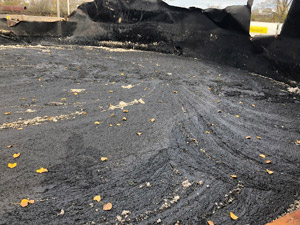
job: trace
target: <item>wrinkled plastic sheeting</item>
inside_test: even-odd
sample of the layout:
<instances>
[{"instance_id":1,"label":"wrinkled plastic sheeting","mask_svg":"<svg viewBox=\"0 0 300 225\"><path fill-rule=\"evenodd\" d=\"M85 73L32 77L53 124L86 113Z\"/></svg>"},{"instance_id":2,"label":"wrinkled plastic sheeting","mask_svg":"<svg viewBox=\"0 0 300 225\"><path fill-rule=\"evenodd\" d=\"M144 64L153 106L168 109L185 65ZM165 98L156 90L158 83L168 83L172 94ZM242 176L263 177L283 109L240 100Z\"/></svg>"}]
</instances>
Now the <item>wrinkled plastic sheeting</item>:
<instances>
[{"instance_id":1,"label":"wrinkled plastic sheeting","mask_svg":"<svg viewBox=\"0 0 300 225\"><path fill-rule=\"evenodd\" d=\"M285 37L298 38L299 40L300 36L300 0L294 0L292 4L286 20L282 29L281 36Z\"/></svg>"},{"instance_id":2,"label":"wrinkled plastic sheeting","mask_svg":"<svg viewBox=\"0 0 300 225\"><path fill-rule=\"evenodd\" d=\"M251 9L252 1L249 1L247 5L243 6L230 6L224 9L209 9L205 10L192 7L188 9L179 7L171 6L161 0L96 0L93 2L85 3L78 7L82 10L93 20L97 22L126 23L131 24L135 23L148 22L178 24L183 23L188 20L190 23L201 24L204 30L214 29L207 21L203 20L203 15L204 15L217 26L223 29L235 31L242 34L249 35L249 30L251 14Z\"/></svg>"}]
</instances>

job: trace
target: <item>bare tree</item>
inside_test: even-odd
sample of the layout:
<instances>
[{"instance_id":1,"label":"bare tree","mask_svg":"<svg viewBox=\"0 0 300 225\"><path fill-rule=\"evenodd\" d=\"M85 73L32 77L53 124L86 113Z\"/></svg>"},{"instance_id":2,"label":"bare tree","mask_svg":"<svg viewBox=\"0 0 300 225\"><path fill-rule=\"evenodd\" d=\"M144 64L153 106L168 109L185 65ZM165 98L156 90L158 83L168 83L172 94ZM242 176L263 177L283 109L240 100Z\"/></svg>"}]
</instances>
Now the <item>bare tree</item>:
<instances>
[{"instance_id":1,"label":"bare tree","mask_svg":"<svg viewBox=\"0 0 300 225\"><path fill-rule=\"evenodd\" d=\"M253 9L252 15L252 19L259 21L266 22L279 22L283 23L285 20L288 13L290 7L293 1L294 0L266 0L257 5Z\"/></svg>"},{"instance_id":2,"label":"bare tree","mask_svg":"<svg viewBox=\"0 0 300 225\"><path fill-rule=\"evenodd\" d=\"M293 0L274 0L276 4L276 16L278 20L278 21L283 22L285 20L288 13L290 7Z\"/></svg>"}]
</instances>

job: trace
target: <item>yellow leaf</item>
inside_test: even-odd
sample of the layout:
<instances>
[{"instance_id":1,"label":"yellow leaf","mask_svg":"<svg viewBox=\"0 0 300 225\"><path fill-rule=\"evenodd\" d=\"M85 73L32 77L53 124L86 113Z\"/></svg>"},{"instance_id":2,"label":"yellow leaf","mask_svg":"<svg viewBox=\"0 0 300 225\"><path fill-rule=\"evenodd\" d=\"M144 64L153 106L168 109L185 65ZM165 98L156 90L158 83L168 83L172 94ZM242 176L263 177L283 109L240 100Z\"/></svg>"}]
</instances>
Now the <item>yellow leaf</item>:
<instances>
[{"instance_id":1,"label":"yellow leaf","mask_svg":"<svg viewBox=\"0 0 300 225\"><path fill-rule=\"evenodd\" d=\"M101 157L101 161L103 162L108 160L108 158L106 157Z\"/></svg>"},{"instance_id":2,"label":"yellow leaf","mask_svg":"<svg viewBox=\"0 0 300 225\"><path fill-rule=\"evenodd\" d=\"M11 115L11 112L6 112L3 114L7 115Z\"/></svg>"},{"instance_id":3,"label":"yellow leaf","mask_svg":"<svg viewBox=\"0 0 300 225\"><path fill-rule=\"evenodd\" d=\"M126 74L122 73L121 72L121 76L124 76Z\"/></svg>"},{"instance_id":4,"label":"yellow leaf","mask_svg":"<svg viewBox=\"0 0 300 225\"><path fill-rule=\"evenodd\" d=\"M115 125L120 126L122 125L118 123L118 124Z\"/></svg>"},{"instance_id":5,"label":"yellow leaf","mask_svg":"<svg viewBox=\"0 0 300 225\"><path fill-rule=\"evenodd\" d=\"M210 131L206 131L206 134L210 134Z\"/></svg>"},{"instance_id":6,"label":"yellow leaf","mask_svg":"<svg viewBox=\"0 0 300 225\"><path fill-rule=\"evenodd\" d=\"M125 117L122 118L123 121L127 121L127 118Z\"/></svg>"},{"instance_id":7,"label":"yellow leaf","mask_svg":"<svg viewBox=\"0 0 300 225\"><path fill-rule=\"evenodd\" d=\"M76 92L72 93L75 95L78 95L78 93Z\"/></svg>"},{"instance_id":8,"label":"yellow leaf","mask_svg":"<svg viewBox=\"0 0 300 225\"><path fill-rule=\"evenodd\" d=\"M214 225L213 221L207 221L208 225Z\"/></svg>"},{"instance_id":9,"label":"yellow leaf","mask_svg":"<svg viewBox=\"0 0 300 225\"><path fill-rule=\"evenodd\" d=\"M106 211L110 211L112 208L112 204L110 203L106 203L108 204L103 205L103 210Z\"/></svg>"},{"instance_id":10,"label":"yellow leaf","mask_svg":"<svg viewBox=\"0 0 300 225\"><path fill-rule=\"evenodd\" d=\"M215 102L219 103L222 101L218 100Z\"/></svg>"},{"instance_id":11,"label":"yellow leaf","mask_svg":"<svg viewBox=\"0 0 300 225\"><path fill-rule=\"evenodd\" d=\"M255 137L259 140L263 139L261 138L263 137L257 136Z\"/></svg>"},{"instance_id":12,"label":"yellow leaf","mask_svg":"<svg viewBox=\"0 0 300 225\"><path fill-rule=\"evenodd\" d=\"M215 124L214 123L210 123L210 126L214 126Z\"/></svg>"},{"instance_id":13,"label":"yellow leaf","mask_svg":"<svg viewBox=\"0 0 300 225\"><path fill-rule=\"evenodd\" d=\"M237 175L231 175L232 178L236 179L237 177Z\"/></svg>"},{"instance_id":14,"label":"yellow leaf","mask_svg":"<svg viewBox=\"0 0 300 225\"><path fill-rule=\"evenodd\" d=\"M153 123L156 121L155 118L152 118L150 121Z\"/></svg>"},{"instance_id":15,"label":"yellow leaf","mask_svg":"<svg viewBox=\"0 0 300 225\"><path fill-rule=\"evenodd\" d=\"M140 136L144 133L141 132L137 132L137 135Z\"/></svg>"},{"instance_id":16,"label":"yellow leaf","mask_svg":"<svg viewBox=\"0 0 300 225\"><path fill-rule=\"evenodd\" d=\"M102 196L98 195L94 197L93 200L96 201L100 202L101 201L101 197Z\"/></svg>"},{"instance_id":17,"label":"yellow leaf","mask_svg":"<svg viewBox=\"0 0 300 225\"><path fill-rule=\"evenodd\" d=\"M258 155L262 158L266 158L266 155L262 154Z\"/></svg>"},{"instance_id":18,"label":"yellow leaf","mask_svg":"<svg viewBox=\"0 0 300 225\"><path fill-rule=\"evenodd\" d=\"M300 140L296 140L296 142L299 146L300 144Z\"/></svg>"},{"instance_id":19,"label":"yellow leaf","mask_svg":"<svg viewBox=\"0 0 300 225\"><path fill-rule=\"evenodd\" d=\"M26 199L22 199L20 203L21 208L22 207L26 207L30 204L34 204L35 201L33 200Z\"/></svg>"},{"instance_id":20,"label":"yellow leaf","mask_svg":"<svg viewBox=\"0 0 300 225\"><path fill-rule=\"evenodd\" d=\"M266 160L266 164L271 164L273 162L270 160Z\"/></svg>"},{"instance_id":21,"label":"yellow leaf","mask_svg":"<svg viewBox=\"0 0 300 225\"><path fill-rule=\"evenodd\" d=\"M230 212L230 215L231 219L236 220L238 219L238 215L237 217L233 212Z\"/></svg>"},{"instance_id":22,"label":"yellow leaf","mask_svg":"<svg viewBox=\"0 0 300 225\"><path fill-rule=\"evenodd\" d=\"M98 121L95 121L94 124L96 125L100 125L102 123Z\"/></svg>"},{"instance_id":23,"label":"yellow leaf","mask_svg":"<svg viewBox=\"0 0 300 225\"><path fill-rule=\"evenodd\" d=\"M66 101L66 98L61 98L61 101Z\"/></svg>"},{"instance_id":24,"label":"yellow leaf","mask_svg":"<svg viewBox=\"0 0 300 225\"><path fill-rule=\"evenodd\" d=\"M20 203L20 206L23 207L27 207L29 203L29 200L27 199L22 199Z\"/></svg>"},{"instance_id":25,"label":"yellow leaf","mask_svg":"<svg viewBox=\"0 0 300 225\"><path fill-rule=\"evenodd\" d=\"M18 128L18 130L23 130L23 128Z\"/></svg>"},{"instance_id":26,"label":"yellow leaf","mask_svg":"<svg viewBox=\"0 0 300 225\"><path fill-rule=\"evenodd\" d=\"M109 90L109 93L113 93L113 90Z\"/></svg>"},{"instance_id":27,"label":"yellow leaf","mask_svg":"<svg viewBox=\"0 0 300 225\"><path fill-rule=\"evenodd\" d=\"M257 105L253 104L252 103L252 107L255 107Z\"/></svg>"},{"instance_id":28,"label":"yellow leaf","mask_svg":"<svg viewBox=\"0 0 300 225\"><path fill-rule=\"evenodd\" d=\"M11 169L16 167L17 165L17 163L8 163L8 167L11 168Z\"/></svg>"},{"instance_id":29,"label":"yellow leaf","mask_svg":"<svg viewBox=\"0 0 300 225\"><path fill-rule=\"evenodd\" d=\"M274 172L268 169L266 169L266 172L271 175L274 173Z\"/></svg>"},{"instance_id":30,"label":"yellow leaf","mask_svg":"<svg viewBox=\"0 0 300 225\"><path fill-rule=\"evenodd\" d=\"M42 174L40 173L44 173L48 172L48 169L41 167L40 169L36 170L36 172Z\"/></svg>"},{"instance_id":31,"label":"yellow leaf","mask_svg":"<svg viewBox=\"0 0 300 225\"><path fill-rule=\"evenodd\" d=\"M111 114L111 117L115 117L115 114Z\"/></svg>"},{"instance_id":32,"label":"yellow leaf","mask_svg":"<svg viewBox=\"0 0 300 225\"><path fill-rule=\"evenodd\" d=\"M18 158L19 157L21 153L15 153L14 155L13 153L13 158Z\"/></svg>"},{"instance_id":33,"label":"yellow leaf","mask_svg":"<svg viewBox=\"0 0 300 225\"><path fill-rule=\"evenodd\" d=\"M238 115L234 116L237 118L240 118L240 116Z\"/></svg>"},{"instance_id":34,"label":"yellow leaf","mask_svg":"<svg viewBox=\"0 0 300 225\"><path fill-rule=\"evenodd\" d=\"M128 110L123 110L123 113L128 113L130 111Z\"/></svg>"},{"instance_id":35,"label":"yellow leaf","mask_svg":"<svg viewBox=\"0 0 300 225\"><path fill-rule=\"evenodd\" d=\"M247 136L244 138L248 139L251 139L251 136Z\"/></svg>"},{"instance_id":36,"label":"yellow leaf","mask_svg":"<svg viewBox=\"0 0 300 225\"><path fill-rule=\"evenodd\" d=\"M110 127L114 126L112 125L114 124L109 124Z\"/></svg>"}]
</instances>

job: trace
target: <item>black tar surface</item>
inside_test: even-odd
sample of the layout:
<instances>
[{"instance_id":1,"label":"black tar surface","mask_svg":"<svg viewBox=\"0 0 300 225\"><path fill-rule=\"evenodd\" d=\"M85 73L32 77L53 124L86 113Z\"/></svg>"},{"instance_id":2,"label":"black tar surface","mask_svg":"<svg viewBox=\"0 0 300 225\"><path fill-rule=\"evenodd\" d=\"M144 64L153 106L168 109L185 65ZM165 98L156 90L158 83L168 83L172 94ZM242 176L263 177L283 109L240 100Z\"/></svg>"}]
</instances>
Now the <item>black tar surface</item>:
<instances>
[{"instance_id":1,"label":"black tar surface","mask_svg":"<svg viewBox=\"0 0 300 225\"><path fill-rule=\"evenodd\" d=\"M200 60L156 53L87 47L1 46L0 51L0 127L0 224L176 224L205 224L210 219L216 224L266 224L285 212L295 200L299 199L300 148L295 141L300 139L300 96L288 91L289 86L258 75ZM112 202L112 211L103 211L101 203L93 201L95 195L101 195L103 203ZM17 204L24 198L32 199L36 202L23 209ZM23 122L38 117L44 117L46 121L36 125ZM122 109L112 109L121 102L132 103L124 108L129 113L124 113ZM41 167L47 168L50 172L41 174L34 172ZM229 215L230 210L240 218L234 222ZM14 169L7 168L7 163L19 163ZM70 89L86 89L76 95ZM11 156L19 151L22 155L16 160ZM23 121L16 124L15 128L9 128L14 121ZM100 157L108 157L106 162L101 162ZM267 174L266 169L274 171L273 175ZM271 160L273 164L266 164L265 160ZM237 175L237 179L230 178L232 174ZM94 121L99 121L101 125L95 125ZM9 111L12 115L3 115ZM260 154L267 156L261 159ZM5 147L13 144L12 148ZM244 137L251 136L251 140ZM143 133L140 137L137 132Z\"/></svg>"}]
</instances>

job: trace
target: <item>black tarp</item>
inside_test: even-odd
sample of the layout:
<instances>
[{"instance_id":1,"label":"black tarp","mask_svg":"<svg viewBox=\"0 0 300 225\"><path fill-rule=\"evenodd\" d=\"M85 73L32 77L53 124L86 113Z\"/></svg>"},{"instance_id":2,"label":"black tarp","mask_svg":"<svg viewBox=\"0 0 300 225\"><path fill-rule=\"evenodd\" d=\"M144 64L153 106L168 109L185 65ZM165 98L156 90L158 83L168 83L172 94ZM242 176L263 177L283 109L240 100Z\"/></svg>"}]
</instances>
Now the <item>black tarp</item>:
<instances>
[{"instance_id":1,"label":"black tarp","mask_svg":"<svg viewBox=\"0 0 300 225\"><path fill-rule=\"evenodd\" d=\"M283 36L295 38L299 39L300 37L300 0L294 0L292 4L288 15L284 25L282 29L281 35Z\"/></svg>"}]
</instances>

